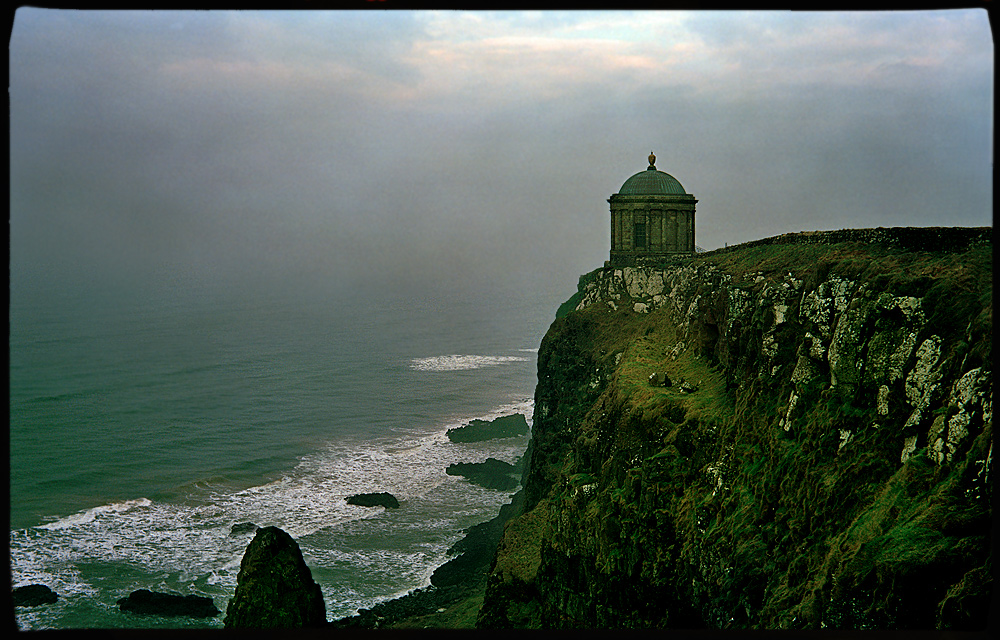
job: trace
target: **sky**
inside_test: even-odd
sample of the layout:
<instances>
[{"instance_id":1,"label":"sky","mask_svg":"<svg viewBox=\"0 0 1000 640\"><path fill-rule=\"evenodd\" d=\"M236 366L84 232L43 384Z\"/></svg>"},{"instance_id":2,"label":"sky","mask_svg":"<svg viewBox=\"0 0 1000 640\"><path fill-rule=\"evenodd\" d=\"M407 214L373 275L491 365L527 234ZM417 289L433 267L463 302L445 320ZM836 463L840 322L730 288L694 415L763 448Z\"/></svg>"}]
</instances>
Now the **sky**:
<instances>
[{"instance_id":1,"label":"sky","mask_svg":"<svg viewBox=\"0 0 1000 640\"><path fill-rule=\"evenodd\" d=\"M601 266L609 251L609 198L629 176L646 169L648 153L698 199L696 245L707 250L788 232L886 226L992 225L993 45L987 13L981 10L849 13L734 12L190 11L87 11L20 8L9 39L11 291L101 290L145 291L270 289L382 296L534 296L557 304L574 292L578 276Z\"/></svg>"}]
</instances>

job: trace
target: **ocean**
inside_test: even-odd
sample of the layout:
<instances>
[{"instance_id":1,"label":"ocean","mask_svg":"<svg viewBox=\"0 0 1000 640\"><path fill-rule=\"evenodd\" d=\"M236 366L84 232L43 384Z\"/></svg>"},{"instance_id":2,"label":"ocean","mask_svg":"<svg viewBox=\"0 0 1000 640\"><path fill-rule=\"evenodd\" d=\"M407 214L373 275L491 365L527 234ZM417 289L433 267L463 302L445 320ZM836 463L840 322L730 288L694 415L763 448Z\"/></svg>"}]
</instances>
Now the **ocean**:
<instances>
[{"instance_id":1,"label":"ocean","mask_svg":"<svg viewBox=\"0 0 1000 640\"><path fill-rule=\"evenodd\" d=\"M328 619L335 620L425 585L464 529L493 517L511 494L482 488L444 472L451 462L480 462L491 456L512 463L525 451L528 437L452 444L444 433L469 421L522 412L531 423L537 348L556 307L530 300L438 301L424 297L328 296L302 302L276 291L266 296L199 294L102 297L76 292L59 297L12 294L10 309L10 547L13 586L43 583L59 594L58 603L15 610L21 629L221 627L243 553L253 534L231 535L234 524L277 525L295 538L324 595ZM120 612L116 600L137 589L210 596L223 614L211 619L160 618ZM348 494L386 490L401 500L399 510L346 505Z\"/></svg>"}]
</instances>

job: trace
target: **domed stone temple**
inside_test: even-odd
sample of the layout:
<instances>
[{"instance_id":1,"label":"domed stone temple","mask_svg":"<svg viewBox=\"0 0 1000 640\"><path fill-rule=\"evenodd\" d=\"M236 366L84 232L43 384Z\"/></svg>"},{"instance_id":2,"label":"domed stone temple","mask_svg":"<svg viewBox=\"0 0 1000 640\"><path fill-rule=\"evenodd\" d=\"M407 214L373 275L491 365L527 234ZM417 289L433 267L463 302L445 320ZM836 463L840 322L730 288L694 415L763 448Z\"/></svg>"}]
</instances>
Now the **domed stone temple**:
<instances>
[{"instance_id":1,"label":"domed stone temple","mask_svg":"<svg viewBox=\"0 0 1000 640\"><path fill-rule=\"evenodd\" d=\"M669 174L655 169L655 156L650 152L648 168L628 178L618 192L609 198L611 217L611 239L610 260L611 264L632 264L639 258L654 258L693 253L695 249L695 205L697 201L693 195L686 193L679 181Z\"/></svg>"}]
</instances>

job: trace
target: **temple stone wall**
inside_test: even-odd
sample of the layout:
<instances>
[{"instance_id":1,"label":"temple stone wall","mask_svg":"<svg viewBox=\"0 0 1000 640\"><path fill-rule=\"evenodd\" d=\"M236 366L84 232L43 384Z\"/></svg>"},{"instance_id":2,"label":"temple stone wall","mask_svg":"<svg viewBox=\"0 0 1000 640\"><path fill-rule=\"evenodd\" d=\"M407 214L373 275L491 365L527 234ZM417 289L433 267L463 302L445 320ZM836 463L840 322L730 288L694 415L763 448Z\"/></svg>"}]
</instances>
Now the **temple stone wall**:
<instances>
[{"instance_id":1,"label":"temple stone wall","mask_svg":"<svg viewBox=\"0 0 1000 640\"><path fill-rule=\"evenodd\" d=\"M667 255L681 253L690 253L694 251L694 233L695 199L691 196L647 196L638 201L631 201L613 195L611 201L611 257ZM636 246L636 224L645 225L645 245Z\"/></svg>"}]
</instances>

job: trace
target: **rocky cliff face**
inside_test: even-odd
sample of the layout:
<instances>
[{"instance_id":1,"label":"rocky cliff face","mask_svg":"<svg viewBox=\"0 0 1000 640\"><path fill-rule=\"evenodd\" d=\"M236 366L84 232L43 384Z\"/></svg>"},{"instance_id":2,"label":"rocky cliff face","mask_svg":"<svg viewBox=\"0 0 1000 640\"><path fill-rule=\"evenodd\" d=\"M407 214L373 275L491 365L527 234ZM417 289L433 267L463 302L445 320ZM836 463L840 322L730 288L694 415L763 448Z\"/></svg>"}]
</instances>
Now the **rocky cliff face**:
<instances>
[{"instance_id":1,"label":"rocky cliff face","mask_svg":"<svg viewBox=\"0 0 1000 640\"><path fill-rule=\"evenodd\" d=\"M982 628L991 598L992 308L992 230L887 230L877 230L878 241L841 232L732 248L668 266L605 267L581 278L580 290L544 338L539 351L533 434L525 469L523 513L508 524L489 577L478 626L564 626L762 628ZM673 386L650 385L652 373L666 373Z\"/></svg>"}]
</instances>

